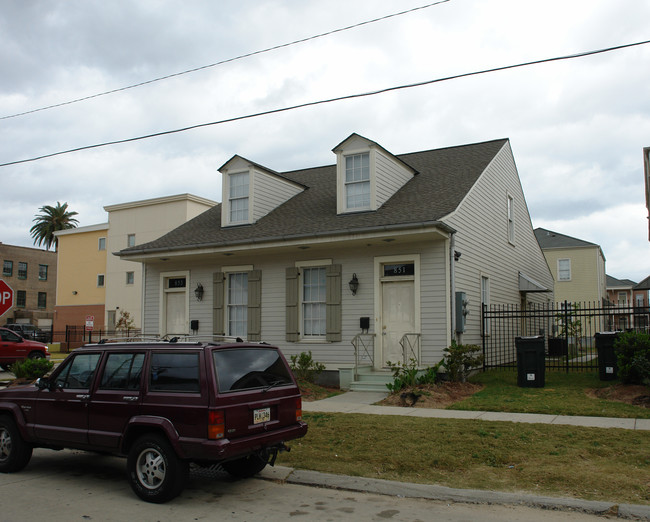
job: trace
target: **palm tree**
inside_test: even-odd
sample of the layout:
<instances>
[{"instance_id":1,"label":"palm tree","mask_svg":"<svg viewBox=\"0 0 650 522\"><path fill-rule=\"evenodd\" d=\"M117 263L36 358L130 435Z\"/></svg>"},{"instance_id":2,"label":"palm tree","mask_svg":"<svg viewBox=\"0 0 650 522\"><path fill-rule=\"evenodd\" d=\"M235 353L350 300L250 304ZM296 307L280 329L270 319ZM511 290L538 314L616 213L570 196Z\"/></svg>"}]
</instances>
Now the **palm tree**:
<instances>
[{"instance_id":1,"label":"palm tree","mask_svg":"<svg viewBox=\"0 0 650 522\"><path fill-rule=\"evenodd\" d=\"M56 231L76 228L78 220L73 217L79 214L74 211L68 211L68 202L62 204L59 201L55 207L47 205L40 208L41 214L37 214L33 221L37 223L30 228L30 233L34 240L34 244L39 246L43 243L48 251L53 244L56 252L58 249L58 240L54 233Z\"/></svg>"}]
</instances>

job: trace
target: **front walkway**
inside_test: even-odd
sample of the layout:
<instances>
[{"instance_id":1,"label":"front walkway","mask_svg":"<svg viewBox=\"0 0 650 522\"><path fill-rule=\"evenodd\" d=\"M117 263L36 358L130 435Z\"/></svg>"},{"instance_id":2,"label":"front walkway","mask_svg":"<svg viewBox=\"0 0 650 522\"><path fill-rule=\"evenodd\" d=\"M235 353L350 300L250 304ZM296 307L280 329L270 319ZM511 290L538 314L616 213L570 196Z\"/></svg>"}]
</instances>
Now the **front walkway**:
<instances>
[{"instance_id":1,"label":"front walkway","mask_svg":"<svg viewBox=\"0 0 650 522\"><path fill-rule=\"evenodd\" d=\"M386 392L348 392L329 398L311 402L303 401L303 412L309 412L352 413L382 415L398 415L414 417L495 421L565 425L604 428L614 428L650 431L650 419L615 418L515 413L455 410L438 409L414 407L379 406L375 404L387 396Z\"/></svg>"}]
</instances>

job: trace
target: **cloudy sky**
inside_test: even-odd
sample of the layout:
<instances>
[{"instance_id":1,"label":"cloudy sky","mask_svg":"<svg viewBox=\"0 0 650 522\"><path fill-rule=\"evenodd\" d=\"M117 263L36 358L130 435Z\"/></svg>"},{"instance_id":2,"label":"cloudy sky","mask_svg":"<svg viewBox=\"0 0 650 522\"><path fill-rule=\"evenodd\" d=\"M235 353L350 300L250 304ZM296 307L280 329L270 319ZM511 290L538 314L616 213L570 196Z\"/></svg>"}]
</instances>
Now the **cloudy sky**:
<instances>
[{"instance_id":1,"label":"cloudy sky","mask_svg":"<svg viewBox=\"0 0 650 522\"><path fill-rule=\"evenodd\" d=\"M431 6L431 0L133 0L1 0L0 19L0 163L5 164L68 150L241 117L313 102L650 40L650 3L646 0L548 0L539 3L516 0L450 0ZM79 213L80 227L108 221L103 206L187 192L221 202L219 167L236 153L279 172L334 163L332 148L354 131L397 154L509 137L534 225L602 245L609 275L639 281L650 274L650 247L644 195L642 148L650 145L650 43L600 54L477 75L197 128L192 130L0 167L3 197L0 242L32 247L29 229L40 206L66 202ZM424 8L371 23L362 23L418 7Z\"/></svg>"}]
</instances>

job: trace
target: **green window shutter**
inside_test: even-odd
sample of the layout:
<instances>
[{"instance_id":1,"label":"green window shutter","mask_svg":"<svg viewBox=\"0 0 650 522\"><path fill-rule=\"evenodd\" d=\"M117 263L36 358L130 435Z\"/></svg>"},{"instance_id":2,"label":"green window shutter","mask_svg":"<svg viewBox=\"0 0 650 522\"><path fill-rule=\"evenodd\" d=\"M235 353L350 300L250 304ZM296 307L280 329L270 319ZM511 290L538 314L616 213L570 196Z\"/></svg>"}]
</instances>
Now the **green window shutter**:
<instances>
[{"instance_id":1,"label":"green window shutter","mask_svg":"<svg viewBox=\"0 0 650 522\"><path fill-rule=\"evenodd\" d=\"M342 329L341 282L342 280L341 275L342 269L341 265L331 265L326 268L326 340L332 342L337 342L342 340Z\"/></svg>"},{"instance_id":2,"label":"green window shutter","mask_svg":"<svg viewBox=\"0 0 650 522\"><path fill-rule=\"evenodd\" d=\"M224 313L224 276L223 272L214 272L213 277L213 335L218 336L225 336Z\"/></svg>"},{"instance_id":3,"label":"green window shutter","mask_svg":"<svg viewBox=\"0 0 650 522\"><path fill-rule=\"evenodd\" d=\"M299 301L299 270L295 267L288 267L286 271L286 341L291 342L297 342L300 336L299 319L298 307Z\"/></svg>"},{"instance_id":4,"label":"green window shutter","mask_svg":"<svg viewBox=\"0 0 650 522\"><path fill-rule=\"evenodd\" d=\"M261 293L262 289L261 284L261 270L248 271L248 293L247 328L247 339L253 341L261 341Z\"/></svg>"}]
</instances>

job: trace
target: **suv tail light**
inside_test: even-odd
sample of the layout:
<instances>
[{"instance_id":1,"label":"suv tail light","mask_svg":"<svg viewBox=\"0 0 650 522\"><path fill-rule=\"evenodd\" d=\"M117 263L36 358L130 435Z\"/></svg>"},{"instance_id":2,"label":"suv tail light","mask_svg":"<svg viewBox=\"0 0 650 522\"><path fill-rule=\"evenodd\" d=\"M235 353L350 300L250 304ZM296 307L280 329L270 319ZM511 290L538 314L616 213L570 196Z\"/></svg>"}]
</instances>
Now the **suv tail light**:
<instances>
[{"instance_id":1,"label":"suv tail light","mask_svg":"<svg viewBox=\"0 0 650 522\"><path fill-rule=\"evenodd\" d=\"M208 411L208 439L215 440L219 439L224 438L225 432L225 418L223 410L217 410L215 411Z\"/></svg>"},{"instance_id":2,"label":"suv tail light","mask_svg":"<svg viewBox=\"0 0 650 522\"><path fill-rule=\"evenodd\" d=\"M302 420L302 400L299 396L296 400L296 421L298 421Z\"/></svg>"}]
</instances>

